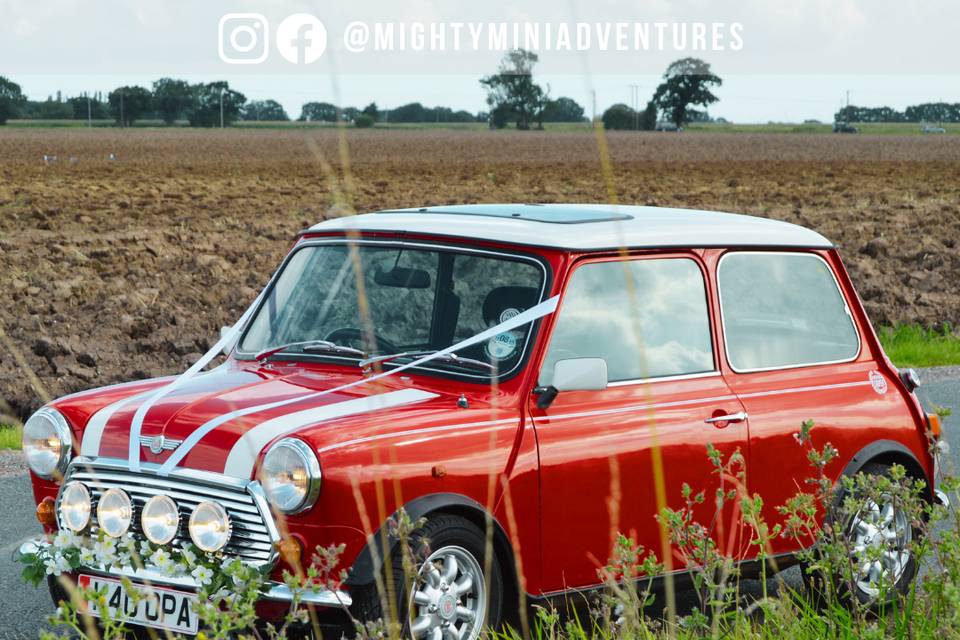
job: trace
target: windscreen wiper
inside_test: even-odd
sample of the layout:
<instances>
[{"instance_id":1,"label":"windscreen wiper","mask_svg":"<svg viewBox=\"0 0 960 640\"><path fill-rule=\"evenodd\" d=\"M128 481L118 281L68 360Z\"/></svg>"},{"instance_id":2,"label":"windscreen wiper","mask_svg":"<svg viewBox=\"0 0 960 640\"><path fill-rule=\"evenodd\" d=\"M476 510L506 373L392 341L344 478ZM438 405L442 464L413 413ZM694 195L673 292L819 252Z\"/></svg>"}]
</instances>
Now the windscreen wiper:
<instances>
[{"instance_id":1,"label":"windscreen wiper","mask_svg":"<svg viewBox=\"0 0 960 640\"><path fill-rule=\"evenodd\" d=\"M421 350L417 351L404 352L374 356L362 360L358 363L361 368L365 369L374 364L385 364L395 359L406 357L415 358L419 358L437 353L441 350ZM448 353L434 357L434 361L449 363L486 370L493 372L497 370L497 367L489 363L479 360L458 356L452 353Z\"/></svg>"},{"instance_id":2,"label":"windscreen wiper","mask_svg":"<svg viewBox=\"0 0 960 640\"><path fill-rule=\"evenodd\" d=\"M255 360L262 362L272 356L299 347L301 352L306 353L318 353L327 352L354 356L362 358L368 355L364 351L351 347L340 345L327 340L316 339L316 340L293 342L263 350L259 352L254 356Z\"/></svg>"}]
</instances>

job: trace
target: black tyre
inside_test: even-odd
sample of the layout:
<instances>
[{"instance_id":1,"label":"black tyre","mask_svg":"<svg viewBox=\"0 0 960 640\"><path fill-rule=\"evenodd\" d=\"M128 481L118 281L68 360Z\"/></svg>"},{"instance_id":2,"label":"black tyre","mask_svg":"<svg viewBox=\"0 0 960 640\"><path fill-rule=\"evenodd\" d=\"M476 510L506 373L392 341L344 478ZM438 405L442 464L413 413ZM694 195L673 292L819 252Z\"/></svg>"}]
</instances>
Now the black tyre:
<instances>
[{"instance_id":1,"label":"black tyre","mask_svg":"<svg viewBox=\"0 0 960 640\"><path fill-rule=\"evenodd\" d=\"M891 602L899 595L906 594L917 574L918 569L911 545L922 533L912 526L909 515L891 501L879 504L869 499L858 512L848 516L843 526L851 554L852 581L826 575L821 570L813 570L804 562L801 567L807 589L817 601L822 602L831 585L833 592L843 597L854 598L861 604L877 606ZM868 463L859 471L865 475L890 477L890 466L878 463ZM893 588L881 589L880 585L885 583ZM880 553L881 560L868 557ZM838 506L844 497L838 496Z\"/></svg>"},{"instance_id":2,"label":"black tyre","mask_svg":"<svg viewBox=\"0 0 960 640\"><path fill-rule=\"evenodd\" d=\"M375 583L353 590L352 614L361 622L391 618L390 604L395 606L399 620L403 622L404 636L429 640L453 639L476 640L485 627L498 627L502 621L504 588L502 572L495 556L487 563L485 559L487 542L482 531L467 519L453 515L439 515L431 518L412 536L411 545L416 550L426 539L429 552L426 560L417 567L418 574L412 579L405 577L399 552L394 552L390 568L392 581L384 574L384 585L393 584L393 600L381 596ZM489 564L489 575L485 575L485 569Z\"/></svg>"}]
</instances>

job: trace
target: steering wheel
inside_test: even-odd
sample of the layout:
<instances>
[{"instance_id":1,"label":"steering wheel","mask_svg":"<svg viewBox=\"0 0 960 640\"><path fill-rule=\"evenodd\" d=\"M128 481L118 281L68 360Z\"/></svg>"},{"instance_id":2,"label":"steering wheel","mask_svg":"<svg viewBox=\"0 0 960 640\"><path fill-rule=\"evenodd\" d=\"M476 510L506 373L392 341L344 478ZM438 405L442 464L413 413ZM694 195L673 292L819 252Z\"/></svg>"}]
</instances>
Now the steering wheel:
<instances>
[{"instance_id":1,"label":"steering wheel","mask_svg":"<svg viewBox=\"0 0 960 640\"><path fill-rule=\"evenodd\" d=\"M352 327L342 327L330 331L324 338L325 340L346 346L364 350L368 347L364 343L364 338L365 332L359 329ZM375 333L373 335L379 350L389 353L398 353L400 349L390 341Z\"/></svg>"}]
</instances>

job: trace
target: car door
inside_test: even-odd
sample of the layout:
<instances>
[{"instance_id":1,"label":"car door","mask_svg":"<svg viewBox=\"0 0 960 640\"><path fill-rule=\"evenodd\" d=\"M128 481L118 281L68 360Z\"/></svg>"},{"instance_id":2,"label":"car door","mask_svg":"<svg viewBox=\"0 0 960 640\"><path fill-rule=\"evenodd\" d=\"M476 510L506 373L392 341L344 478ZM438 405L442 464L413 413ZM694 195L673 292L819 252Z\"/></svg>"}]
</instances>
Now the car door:
<instances>
[{"instance_id":1,"label":"car door","mask_svg":"<svg viewBox=\"0 0 960 640\"><path fill-rule=\"evenodd\" d=\"M829 442L840 451L840 458L824 470L835 478L848 458L873 439L883 439L885 429L898 426L899 406L894 384L883 377L868 350L861 348L860 332L831 265L824 257L812 252L733 251L722 255L716 268L725 350L725 378L743 404L750 421L749 489L764 499L764 516L770 527L784 520L777 508L799 492L813 493L814 485L807 481L819 474L807 459L807 449L796 440L804 421L813 421L812 442L820 450ZM811 543L778 537L769 541L774 553L788 552Z\"/></svg>"},{"instance_id":2,"label":"car door","mask_svg":"<svg viewBox=\"0 0 960 640\"><path fill-rule=\"evenodd\" d=\"M740 404L717 369L708 291L702 265L693 253L590 260L577 264L569 277L541 367L541 385L549 385L556 361L588 357L606 360L609 383L602 391L560 391L547 408L539 408L534 397L530 409L539 448L541 488L542 559L544 591L555 591L598 584L597 568L607 563L618 531L630 536L664 560L664 548L655 516L662 501L674 509L683 506L682 483L706 492L706 502L696 508L698 519L708 527L714 520L714 491L721 481L707 457L707 444L713 444L725 457L746 445L747 427ZM726 514L715 523L713 532L726 548L734 538Z\"/></svg>"}]
</instances>

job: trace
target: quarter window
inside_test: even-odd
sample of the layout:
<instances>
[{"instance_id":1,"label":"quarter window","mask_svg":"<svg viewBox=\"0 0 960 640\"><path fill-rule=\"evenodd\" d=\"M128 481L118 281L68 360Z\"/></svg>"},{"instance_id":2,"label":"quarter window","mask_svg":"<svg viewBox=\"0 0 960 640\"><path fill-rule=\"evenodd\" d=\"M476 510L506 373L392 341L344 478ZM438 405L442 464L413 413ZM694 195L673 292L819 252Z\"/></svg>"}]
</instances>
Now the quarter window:
<instances>
[{"instance_id":1,"label":"quarter window","mask_svg":"<svg viewBox=\"0 0 960 640\"><path fill-rule=\"evenodd\" d=\"M541 384L550 385L555 362L564 358L599 357L606 360L610 382L709 372L714 369L714 364L704 281L701 270L692 260L675 258L592 263L579 267L572 275L558 316L540 378Z\"/></svg>"},{"instance_id":2,"label":"quarter window","mask_svg":"<svg viewBox=\"0 0 960 640\"><path fill-rule=\"evenodd\" d=\"M728 254L721 259L718 274L719 287L727 352L731 366L738 371L784 368L852 360L859 351L859 338L846 304L832 272L826 262L816 255L797 253L761 253L739 252Z\"/></svg>"}]
</instances>

